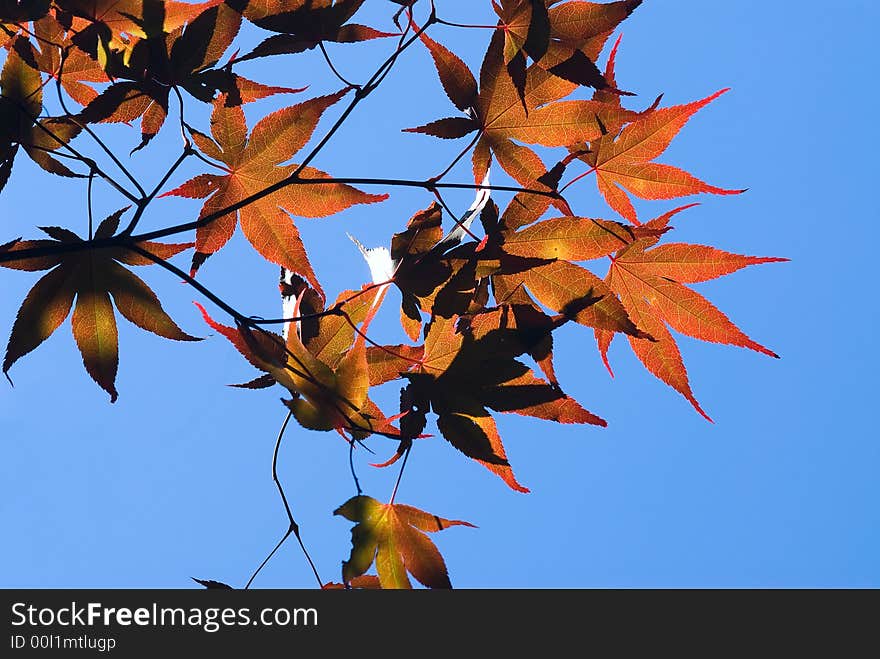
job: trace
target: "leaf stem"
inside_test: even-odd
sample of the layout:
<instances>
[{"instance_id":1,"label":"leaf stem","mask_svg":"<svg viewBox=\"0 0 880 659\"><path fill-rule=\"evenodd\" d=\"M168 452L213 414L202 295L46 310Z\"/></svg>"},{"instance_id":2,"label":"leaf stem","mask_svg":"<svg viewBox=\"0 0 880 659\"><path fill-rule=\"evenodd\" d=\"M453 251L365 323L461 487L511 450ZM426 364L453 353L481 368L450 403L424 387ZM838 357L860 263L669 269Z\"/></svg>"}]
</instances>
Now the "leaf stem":
<instances>
[{"instance_id":1,"label":"leaf stem","mask_svg":"<svg viewBox=\"0 0 880 659\"><path fill-rule=\"evenodd\" d=\"M87 186L87 203L88 225L88 234L89 240L93 240L93 206L92 202L93 182L95 174L94 170L90 170Z\"/></svg>"},{"instance_id":2,"label":"leaf stem","mask_svg":"<svg viewBox=\"0 0 880 659\"><path fill-rule=\"evenodd\" d=\"M410 444L407 448L404 454L402 463L399 471L398 476L389 501L389 505L393 504L395 500L402 478L412 447Z\"/></svg>"},{"instance_id":3,"label":"leaf stem","mask_svg":"<svg viewBox=\"0 0 880 659\"><path fill-rule=\"evenodd\" d=\"M478 132L469 144L465 147L445 170L440 174L430 179L435 182L438 182L448 174L453 168L476 144L483 135L483 132Z\"/></svg>"},{"instance_id":4,"label":"leaf stem","mask_svg":"<svg viewBox=\"0 0 880 659\"><path fill-rule=\"evenodd\" d=\"M435 189L433 192L435 197L454 220L455 224L455 228L460 228L469 236L476 241L479 242L480 238L475 235L470 229L464 226L462 219L457 216L447 204L439 191Z\"/></svg>"},{"instance_id":5,"label":"leaf stem","mask_svg":"<svg viewBox=\"0 0 880 659\"><path fill-rule=\"evenodd\" d=\"M559 192L560 195L573 184L579 181L593 173L599 169L596 167L594 167L589 170L577 176L570 181L564 186L563 186Z\"/></svg>"},{"instance_id":6,"label":"leaf stem","mask_svg":"<svg viewBox=\"0 0 880 659\"><path fill-rule=\"evenodd\" d=\"M419 361L397 353L385 346L380 344L371 338L360 328L356 325L347 312L341 311L340 314L344 319L352 328L356 334L365 340L366 342L391 356L414 364L419 363Z\"/></svg>"},{"instance_id":7,"label":"leaf stem","mask_svg":"<svg viewBox=\"0 0 880 659\"><path fill-rule=\"evenodd\" d=\"M502 25L463 24L444 20L439 18L435 20L439 24L450 27L470 29L481 29L502 30L506 28L506 26Z\"/></svg>"}]
</instances>

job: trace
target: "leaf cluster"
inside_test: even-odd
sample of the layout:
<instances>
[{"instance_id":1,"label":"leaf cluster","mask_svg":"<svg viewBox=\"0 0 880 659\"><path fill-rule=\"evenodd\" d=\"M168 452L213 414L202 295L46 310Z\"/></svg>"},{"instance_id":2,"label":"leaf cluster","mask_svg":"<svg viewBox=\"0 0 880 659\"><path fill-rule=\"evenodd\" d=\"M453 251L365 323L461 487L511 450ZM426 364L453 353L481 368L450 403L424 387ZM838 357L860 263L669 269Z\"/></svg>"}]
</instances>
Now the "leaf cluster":
<instances>
[{"instance_id":1,"label":"leaf cluster","mask_svg":"<svg viewBox=\"0 0 880 659\"><path fill-rule=\"evenodd\" d=\"M45 271L24 299L13 325L3 364L4 373L53 334L68 317L88 375L116 401L119 354L116 314L161 338L195 341L168 316L154 291L129 268L155 264L186 282L230 319L223 323L199 304L206 325L228 340L257 373L239 388L256 390L282 387L284 411L304 429L339 434L352 449L377 437L392 443L383 468L401 460L398 486L409 453L436 435L518 492L529 491L515 476L497 425L498 414L515 414L563 424L606 426L606 421L566 394L554 365L556 332L588 328L610 372L609 347L620 334L647 370L685 397L708 420L693 391L673 332L777 356L750 338L691 285L779 259L738 255L705 245L669 241L673 219L691 203L642 222L632 198L651 201L744 192L709 184L679 167L657 161L691 117L728 90L686 104L639 103L616 82L617 39L602 68L597 64L613 32L641 5L641 0L596 3L579 0L490 0L497 24L468 27L440 18L450 3L395 0L386 30L357 22L364 0L209 0L200 3L148 0L49 0L0 4L0 43L5 57L0 76L0 191L9 182L20 151L50 175L85 179L88 235L63 226L42 228L50 239L13 240L0 247L0 266L21 271ZM379 85L409 48L423 48L453 109L436 109L441 118L405 131L414 153L429 148L428 137L465 142L457 159L428 180L335 177L312 163L344 122ZM386 504L363 494L355 473L358 494L334 512L353 523L351 556L343 563L341 581L324 587L411 587L410 575L426 587L451 587L445 562L427 533L470 524L441 518L393 500ZM328 298L297 226L298 218L326 218L361 205L382 203L398 187L420 188L432 202L399 223L387 246L362 250L372 281ZM259 258L280 267L281 319L258 319L232 307L198 278L208 259L221 252L239 227ZM308 51L320 52L337 91L284 106L248 126L243 106L276 95L302 94L312 81L304 68L289 68L290 59ZM125 166L162 131L179 132L182 151L154 186L144 187ZM331 49L374 40L389 44L390 54L367 82L353 85L334 65ZM137 234L141 219L170 196L198 201L191 221ZM477 71L456 54L450 28L486 30L487 46ZM92 228L92 186L100 182L117 191L129 205ZM103 124L126 124L139 130L130 154L120 156L97 136ZM391 304L399 307L401 336L381 341L370 328L375 317ZM280 80L257 82L241 74L242 66L257 58L277 58ZM592 175L608 209L581 210L575 185ZM474 204L459 213L442 196L448 187L474 190ZM185 109L195 102L211 110L208 125L192 126ZM399 388L399 407L381 410L378 387ZM266 35L244 55L235 44L243 30ZM471 158L467 183L449 183L446 178L465 157ZM183 181L175 180L182 162L197 162L201 172ZM191 250L188 273L170 260ZM291 530L302 542L277 475ZM159 239L187 233L188 242L166 243ZM501 176L513 185L492 185Z\"/></svg>"}]
</instances>

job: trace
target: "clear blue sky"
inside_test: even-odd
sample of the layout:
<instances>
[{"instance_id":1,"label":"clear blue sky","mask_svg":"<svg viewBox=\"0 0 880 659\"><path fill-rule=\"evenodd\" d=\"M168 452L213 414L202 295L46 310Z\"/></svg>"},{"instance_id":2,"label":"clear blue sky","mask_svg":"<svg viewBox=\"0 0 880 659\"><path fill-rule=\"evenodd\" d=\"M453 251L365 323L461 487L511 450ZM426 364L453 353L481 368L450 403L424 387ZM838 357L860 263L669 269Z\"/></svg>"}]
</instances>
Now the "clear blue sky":
<instances>
[{"instance_id":1,"label":"clear blue sky","mask_svg":"<svg viewBox=\"0 0 880 659\"><path fill-rule=\"evenodd\" d=\"M436 536L456 587L807 587L880 585L880 461L873 402L878 370L870 224L878 220L874 195L878 140L874 32L880 13L874 2L727 3L647 1L624 26L618 82L647 102L663 91L667 104L691 101L730 85L734 90L696 116L663 158L719 186L750 188L740 197L711 198L676 221L676 240L708 243L734 252L789 257L793 262L754 268L698 287L751 336L782 354L779 362L744 350L680 340L696 394L717 424L707 424L682 398L646 373L621 340L611 349L617 377L611 381L601 364L590 331L566 327L557 338L558 371L565 389L611 423L605 430L505 417L499 421L511 463L532 494L519 495L438 438L420 443L408 466L398 499L440 515L469 520L480 529L454 528ZM286 527L269 472L272 444L284 415L279 390L246 393L224 385L250 379L252 371L220 336L195 345L166 342L121 323L120 400L113 406L83 371L67 325L11 371L16 388L0 385L0 521L0 586L187 587L190 575L241 585ZM366 102L315 164L337 175L429 177L454 155L458 146L398 131L451 113L424 48L413 48L380 91ZM280 469L304 535L325 580L339 579L339 564L348 554L350 524L330 513L353 493L345 444L338 437L290 429ZM369 245L385 244L413 212L431 202L424 193L395 191L389 202L299 224L326 290L357 287L370 276L345 231ZM41 175L21 157L0 203L3 240L35 234L34 225L86 226L83 187ZM257 258L240 237L205 266L200 278L248 313L277 316L276 269ZM311 87L307 95L330 89L319 59L312 54L250 69L265 82ZM196 296L157 268L140 270L185 330L209 337L191 302ZM257 586L311 587L314 582L293 543L266 568ZM341 69L362 80L391 44L330 48ZM149 182L166 167L177 137L171 128L131 160ZM6 333L34 276L3 270L0 325ZM487 33L441 28L434 36L460 50L476 70ZM396 474L367 467L375 458L360 451L359 468L366 492L384 500ZM198 204L168 199L144 220L151 227L196 214ZM571 196L583 215L613 218L589 182ZM259 116L302 95L259 103L247 109L251 125ZM371 1L363 15L380 28L391 3ZM443 18L469 20L460 2L438 0ZM120 150L136 145L136 131L122 127L110 131ZM110 192L101 192L96 203L105 216L123 204ZM377 328L394 341L392 301ZM673 206L660 201L640 208L660 212ZM391 443L375 440L381 456L391 455ZM465 194L450 198L462 211L470 201ZM464 166L450 180L469 180Z\"/></svg>"}]
</instances>

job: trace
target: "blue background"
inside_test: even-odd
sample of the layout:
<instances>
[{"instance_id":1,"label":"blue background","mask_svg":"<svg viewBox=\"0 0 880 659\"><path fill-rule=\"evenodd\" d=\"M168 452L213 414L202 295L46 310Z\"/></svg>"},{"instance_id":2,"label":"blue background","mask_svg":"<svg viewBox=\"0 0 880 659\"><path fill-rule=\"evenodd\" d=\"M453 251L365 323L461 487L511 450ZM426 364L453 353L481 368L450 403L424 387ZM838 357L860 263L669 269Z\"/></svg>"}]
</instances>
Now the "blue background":
<instances>
[{"instance_id":1,"label":"blue background","mask_svg":"<svg viewBox=\"0 0 880 659\"><path fill-rule=\"evenodd\" d=\"M515 472L533 494L522 496L438 438L420 443L410 459L398 499L440 515L472 521L479 529L454 528L436 536L456 587L815 587L880 585L877 435L873 416L877 368L873 272L877 133L874 29L880 17L876 2L647 2L627 21L618 62L618 84L639 93L637 108L665 92L665 103L685 103L731 85L734 90L696 115L662 158L720 186L750 188L741 197L711 198L676 219L674 240L707 243L735 252L790 257L792 263L761 266L698 287L753 338L782 354L781 360L683 338L680 343L697 397L717 423L707 424L681 397L647 373L620 339L610 351L617 377L611 381L600 362L590 330L568 326L557 334L557 365L566 392L609 421L610 428L564 427L516 416L498 422ZM252 378L251 369L222 337L210 335L191 303L196 295L156 267L139 270L185 330L210 338L200 344L173 344L121 323L120 399L115 405L86 377L67 325L11 371L16 387L0 386L0 585L27 587L188 587L190 575L242 585L287 526L269 471L272 446L284 414L279 389L255 393L224 386ZM407 52L387 82L361 106L315 164L339 176L427 177L441 170L462 145L398 131L454 112L439 85L426 50L418 45ZM345 443L336 436L290 428L282 454L280 475L324 580L339 580L339 564L348 554L350 524L330 512L354 493ZM411 214L432 201L424 192L395 190L388 202L298 223L328 294L359 286L370 277L346 230L368 245L386 244ZM3 238L35 237L35 225L61 224L86 231L84 185L43 175L22 156L0 201ZM258 259L240 234L204 267L200 279L246 313L277 316L276 268ZM278 97L248 107L250 125L271 110L335 87L318 55L313 53L241 69L268 83L313 87L300 96ZM314 582L294 542L267 566L256 586L311 587ZM173 114L163 134L130 162L146 182L157 181L178 150ZM330 46L332 57L350 78L364 80L392 46L391 40L358 46ZM357 452L365 492L387 499L397 470L376 471L365 463L391 455L390 441L370 441L378 456ZM484 30L435 29L434 36L461 53L476 72L489 34ZM0 325L8 330L34 275L4 270L0 298ZM145 218L144 229L195 217L199 202L160 200ZM576 212L613 218L589 179L571 190ZM439 0L440 16L449 20L492 21L488 1L466 11L463 3ZM379 339L397 342L395 296L374 328ZM387 29L390 3L372 1L358 18ZM137 143L136 130L121 126L104 132L122 154ZM101 217L124 205L113 192L100 191L95 204ZM673 207L675 201L639 205L643 218ZM448 200L463 211L473 194L461 193ZM448 180L470 181L466 162ZM393 406L396 384L379 399ZM254 43L261 35L250 29L241 43ZM196 163L173 180L202 171ZM191 102L194 122L205 117Z\"/></svg>"}]
</instances>

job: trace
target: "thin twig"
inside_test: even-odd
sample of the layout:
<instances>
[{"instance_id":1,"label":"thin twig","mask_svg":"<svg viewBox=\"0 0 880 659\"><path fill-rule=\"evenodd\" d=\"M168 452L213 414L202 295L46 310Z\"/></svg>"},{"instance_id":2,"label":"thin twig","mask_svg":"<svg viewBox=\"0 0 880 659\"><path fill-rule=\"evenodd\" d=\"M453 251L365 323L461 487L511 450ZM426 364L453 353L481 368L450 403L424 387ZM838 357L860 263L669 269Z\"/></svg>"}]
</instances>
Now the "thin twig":
<instances>
[{"instance_id":1,"label":"thin twig","mask_svg":"<svg viewBox=\"0 0 880 659\"><path fill-rule=\"evenodd\" d=\"M433 191L435 197L454 220L455 224L455 228L460 228L470 237L479 243L480 238L473 233L468 227L464 226L463 219L459 218L446 203L439 190L435 189Z\"/></svg>"},{"instance_id":2,"label":"thin twig","mask_svg":"<svg viewBox=\"0 0 880 659\"><path fill-rule=\"evenodd\" d=\"M295 323L307 320L311 320L330 315L341 315L340 309L365 294L383 286L389 285L393 283L393 279L375 283L364 286L361 290L338 302L331 307L321 312L308 313L290 317L270 319L258 318L251 318L254 325L266 325Z\"/></svg>"},{"instance_id":3,"label":"thin twig","mask_svg":"<svg viewBox=\"0 0 880 659\"><path fill-rule=\"evenodd\" d=\"M412 9L410 6L407 10L407 24L401 33L396 52L392 56L392 60L381 75L376 80L373 84L373 88L378 87L390 73L391 69L405 47L409 47L406 41L413 24L413 16ZM432 4L431 16L434 16L435 11Z\"/></svg>"},{"instance_id":4,"label":"thin twig","mask_svg":"<svg viewBox=\"0 0 880 659\"><path fill-rule=\"evenodd\" d=\"M395 51L378 69L366 84L355 90L355 97L332 126L294 171L292 177L297 177L314 160L324 147L332 138L363 99L375 90L384 73L392 67L401 53L407 49L434 21L435 17L433 13L426 23L411 39L400 45Z\"/></svg>"},{"instance_id":5,"label":"thin twig","mask_svg":"<svg viewBox=\"0 0 880 659\"><path fill-rule=\"evenodd\" d=\"M200 228L213 222L218 218L247 206L277 191L292 185L330 185L336 183L356 185L377 185L382 186L420 188L430 191L440 189L488 190L502 192L524 193L553 198L560 198L557 192L548 189L540 190L511 186L486 185L455 183L436 183L429 181L422 181L399 179L365 178L336 178L306 179L292 176L285 179L224 208L206 215L194 221L143 234L138 238L142 240L153 240Z\"/></svg>"},{"instance_id":6,"label":"thin twig","mask_svg":"<svg viewBox=\"0 0 880 659\"><path fill-rule=\"evenodd\" d=\"M292 534L296 537L317 581L319 589L323 587L323 582L320 577L315 565L301 537L299 526L295 521L283 487L278 476L277 466L280 448L285 431L293 415L293 411L289 411L285 418L277 437L272 458L272 478L279 492L289 523L288 529L281 539L276 545L251 576L244 588L249 588L256 577L267 563L290 536Z\"/></svg>"},{"instance_id":7,"label":"thin twig","mask_svg":"<svg viewBox=\"0 0 880 659\"><path fill-rule=\"evenodd\" d=\"M146 209L174 173L187 158L195 152L188 144L181 154L169 168L151 192L138 202L135 212L130 222L121 235L131 235L141 219Z\"/></svg>"},{"instance_id":8,"label":"thin twig","mask_svg":"<svg viewBox=\"0 0 880 659\"><path fill-rule=\"evenodd\" d=\"M62 53L58 73L56 77L56 86L59 103L67 118L72 121L91 137L96 144L105 152L119 169L132 183L138 191L141 197L146 196L146 192L138 181L113 152L97 135L90 127L87 122L80 122L68 109L62 93L61 80L68 52L65 49Z\"/></svg>"},{"instance_id":9,"label":"thin twig","mask_svg":"<svg viewBox=\"0 0 880 659\"><path fill-rule=\"evenodd\" d=\"M355 444L352 440L349 444L349 463L351 474L352 475L357 492L358 496L362 495L363 491L360 484L356 471L354 464L354 450Z\"/></svg>"},{"instance_id":10,"label":"thin twig","mask_svg":"<svg viewBox=\"0 0 880 659\"><path fill-rule=\"evenodd\" d=\"M436 22L439 24L450 27L470 29L490 29L494 30L505 29L506 26L502 25L494 25L464 24L452 22L437 18Z\"/></svg>"},{"instance_id":11,"label":"thin twig","mask_svg":"<svg viewBox=\"0 0 880 659\"><path fill-rule=\"evenodd\" d=\"M87 202L88 224L88 234L89 240L93 240L93 213L92 196L93 182L95 174L94 170L90 170L87 187Z\"/></svg>"},{"instance_id":12,"label":"thin twig","mask_svg":"<svg viewBox=\"0 0 880 659\"><path fill-rule=\"evenodd\" d=\"M184 149L187 150L191 149L191 143L189 138L186 133L187 123L186 125L184 110L184 100L180 91L176 85L171 87L177 98L179 106L179 121L181 136L184 143Z\"/></svg>"},{"instance_id":13,"label":"thin twig","mask_svg":"<svg viewBox=\"0 0 880 659\"><path fill-rule=\"evenodd\" d=\"M179 277L185 282L198 291L205 297L236 320L241 323L247 324L251 322L249 318L231 306L209 289L182 270L173 264L164 259L153 254L148 250L137 243L140 241L125 244L126 248L141 255ZM93 241L90 243L83 243L87 245L99 243L101 241Z\"/></svg>"},{"instance_id":14,"label":"thin twig","mask_svg":"<svg viewBox=\"0 0 880 659\"><path fill-rule=\"evenodd\" d=\"M352 83L343 76L337 69L330 58L323 41L319 41L318 44L321 52L332 73L345 85L353 89L357 89L361 86Z\"/></svg>"},{"instance_id":15,"label":"thin twig","mask_svg":"<svg viewBox=\"0 0 880 659\"><path fill-rule=\"evenodd\" d=\"M358 335L368 343L389 355L394 357L414 364L419 363L419 361L396 352L370 338L367 334L356 325L347 312L342 311L340 314Z\"/></svg>"}]
</instances>

